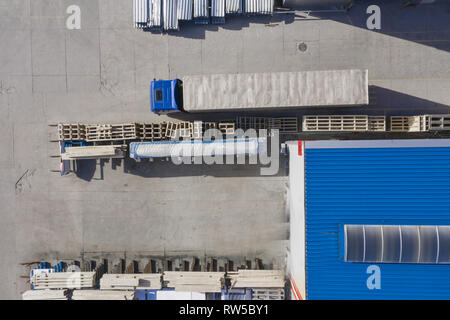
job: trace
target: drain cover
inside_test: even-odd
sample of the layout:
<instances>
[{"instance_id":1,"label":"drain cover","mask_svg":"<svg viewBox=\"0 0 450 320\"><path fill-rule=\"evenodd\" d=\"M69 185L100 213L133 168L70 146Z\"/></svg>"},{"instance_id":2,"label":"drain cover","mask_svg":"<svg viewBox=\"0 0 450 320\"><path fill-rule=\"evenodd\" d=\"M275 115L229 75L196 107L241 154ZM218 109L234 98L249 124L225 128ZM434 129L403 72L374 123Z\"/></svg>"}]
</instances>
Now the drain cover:
<instances>
[{"instance_id":1,"label":"drain cover","mask_svg":"<svg viewBox=\"0 0 450 320\"><path fill-rule=\"evenodd\" d=\"M301 43L299 43L298 46L298 50L302 52L305 52L307 49L307 45L303 42Z\"/></svg>"}]
</instances>

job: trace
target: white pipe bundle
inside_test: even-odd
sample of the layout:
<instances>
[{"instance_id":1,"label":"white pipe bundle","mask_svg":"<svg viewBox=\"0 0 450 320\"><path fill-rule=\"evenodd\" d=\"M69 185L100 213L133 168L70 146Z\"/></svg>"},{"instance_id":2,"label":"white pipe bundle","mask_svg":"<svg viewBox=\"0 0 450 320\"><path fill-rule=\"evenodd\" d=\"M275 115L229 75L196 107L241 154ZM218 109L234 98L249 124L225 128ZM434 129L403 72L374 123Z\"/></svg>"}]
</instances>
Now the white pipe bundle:
<instances>
[{"instance_id":1,"label":"white pipe bundle","mask_svg":"<svg viewBox=\"0 0 450 320\"><path fill-rule=\"evenodd\" d=\"M206 141L179 141L157 142L139 142L130 144L130 158L136 158L134 159L145 158L178 157L182 157L191 156L195 157L202 156L213 156L236 155L257 155L264 148L261 148L265 142L265 138L248 138L246 139L233 139Z\"/></svg>"}]
</instances>

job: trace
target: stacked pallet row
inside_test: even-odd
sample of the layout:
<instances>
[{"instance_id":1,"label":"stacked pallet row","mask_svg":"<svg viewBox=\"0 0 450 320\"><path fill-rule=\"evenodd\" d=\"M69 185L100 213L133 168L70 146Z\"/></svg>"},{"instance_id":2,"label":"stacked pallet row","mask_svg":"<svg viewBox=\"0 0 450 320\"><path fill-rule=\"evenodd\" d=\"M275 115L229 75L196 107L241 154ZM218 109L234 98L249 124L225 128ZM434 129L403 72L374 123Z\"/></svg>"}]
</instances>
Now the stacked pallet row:
<instances>
[{"instance_id":1,"label":"stacked pallet row","mask_svg":"<svg viewBox=\"0 0 450 320\"><path fill-rule=\"evenodd\" d=\"M221 292L223 286L225 281L225 272L185 272L169 271L165 271L163 275L163 280L167 287L175 289L175 291L207 292Z\"/></svg>"},{"instance_id":2,"label":"stacked pallet row","mask_svg":"<svg viewBox=\"0 0 450 320\"><path fill-rule=\"evenodd\" d=\"M236 121L237 127L243 130L253 129L257 130L262 129L268 129L266 130L274 129L278 129L280 133L295 133L299 132L298 121L297 117L274 118L264 117L237 117Z\"/></svg>"},{"instance_id":3,"label":"stacked pallet row","mask_svg":"<svg viewBox=\"0 0 450 320\"><path fill-rule=\"evenodd\" d=\"M385 116L350 115L341 115L337 116L331 115L324 115L322 116L304 116L302 126L303 131L343 131L354 132L377 131L386 131Z\"/></svg>"},{"instance_id":4,"label":"stacked pallet row","mask_svg":"<svg viewBox=\"0 0 450 320\"><path fill-rule=\"evenodd\" d=\"M136 140L146 140L153 141L166 140L178 138L189 138L193 139L202 137L202 133L209 129L219 129L224 135L235 134L235 123L230 121L215 123L217 122L209 122L195 121L193 122L173 122L151 123L110 124L87 124L58 124L58 133L60 141L72 141L101 142L115 141Z\"/></svg>"},{"instance_id":5,"label":"stacked pallet row","mask_svg":"<svg viewBox=\"0 0 450 320\"><path fill-rule=\"evenodd\" d=\"M158 290L162 288L161 274L157 273L153 274L104 274L100 281L100 290L124 290L147 289L153 289Z\"/></svg>"},{"instance_id":6,"label":"stacked pallet row","mask_svg":"<svg viewBox=\"0 0 450 320\"><path fill-rule=\"evenodd\" d=\"M54 273L46 273L34 274L32 278L33 288L38 290L39 289L61 289L68 288L66 289L83 288L90 288L94 287L95 283L95 272L56 272Z\"/></svg>"}]
</instances>

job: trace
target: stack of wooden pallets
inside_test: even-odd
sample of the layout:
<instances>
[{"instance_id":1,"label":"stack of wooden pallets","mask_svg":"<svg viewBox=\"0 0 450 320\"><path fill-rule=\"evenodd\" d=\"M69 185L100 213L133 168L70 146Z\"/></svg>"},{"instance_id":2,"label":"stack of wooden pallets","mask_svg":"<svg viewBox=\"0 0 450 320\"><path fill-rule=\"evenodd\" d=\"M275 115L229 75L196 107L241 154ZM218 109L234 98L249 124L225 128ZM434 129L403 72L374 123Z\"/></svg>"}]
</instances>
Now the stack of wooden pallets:
<instances>
[{"instance_id":1,"label":"stack of wooden pallets","mask_svg":"<svg viewBox=\"0 0 450 320\"><path fill-rule=\"evenodd\" d=\"M230 281L231 287L242 288L284 288L285 282L285 276L283 271L277 270L245 270L241 269L236 272L227 272L227 277Z\"/></svg>"},{"instance_id":2,"label":"stack of wooden pallets","mask_svg":"<svg viewBox=\"0 0 450 320\"><path fill-rule=\"evenodd\" d=\"M130 124L102 124L86 125L86 141L91 142L106 141L129 140L137 139L137 123L132 123Z\"/></svg>"},{"instance_id":3,"label":"stack of wooden pallets","mask_svg":"<svg viewBox=\"0 0 450 320\"><path fill-rule=\"evenodd\" d=\"M100 280L100 290L114 290L112 289L120 290L148 289L154 289L158 290L162 288L162 284L161 279L162 275L158 273L153 274L149 273L147 274L141 273L143 274L104 274Z\"/></svg>"},{"instance_id":4,"label":"stack of wooden pallets","mask_svg":"<svg viewBox=\"0 0 450 320\"><path fill-rule=\"evenodd\" d=\"M429 131L430 125L430 121L429 116L390 116L390 131L395 132L424 132Z\"/></svg>"},{"instance_id":5,"label":"stack of wooden pallets","mask_svg":"<svg viewBox=\"0 0 450 320\"><path fill-rule=\"evenodd\" d=\"M25 291L22 295L22 299L25 300L68 300L68 296L69 292L68 290L53 290L47 289L45 290L31 290Z\"/></svg>"},{"instance_id":6,"label":"stack of wooden pallets","mask_svg":"<svg viewBox=\"0 0 450 320\"><path fill-rule=\"evenodd\" d=\"M59 289L66 288L70 289L79 288L92 288L95 284L95 272L55 272L53 273L48 273L34 274L32 278L32 282L35 289Z\"/></svg>"},{"instance_id":7,"label":"stack of wooden pallets","mask_svg":"<svg viewBox=\"0 0 450 320\"><path fill-rule=\"evenodd\" d=\"M218 128L221 132L222 134L227 135L233 135L235 132L235 123L233 122L219 122L218 124Z\"/></svg>"},{"instance_id":8,"label":"stack of wooden pallets","mask_svg":"<svg viewBox=\"0 0 450 320\"><path fill-rule=\"evenodd\" d=\"M59 140L62 141L84 141L86 138L86 127L84 124L80 124L76 123L78 124L58 124L58 132Z\"/></svg>"},{"instance_id":9,"label":"stack of wooden pallets","mask_svg":"<svg viewBox=\"0 0 450 320\"><path fill-rule=\"evenodd\" d=\"M175 291L205 292L221 292L222 288L224 284L225 276L225 272L185 272L169 271L165 271L163 275L163 279L167 287L175 288Z\"/></svg>"},{"instance_id":10,"label":"stack of wooden pallets","mask_svg":"<svg viewBox=\"0 0 450 320\"><path fill-rule=\"evenodd\" d=\"M284 300L284 289L282 288L259 288L255 289L252 289L252 300Z\"/></svg>"},{"instance_id":11,"label":"stack of wooden pallets","mask_svg":"<svg viewBox=\"0 0 450 320\"><path fill-rule=\"evenodd\" d=\"M134 300L134 291L129 291L107 290L74 290L72 294L72 300Z\"/></svg>"}]
</instances>

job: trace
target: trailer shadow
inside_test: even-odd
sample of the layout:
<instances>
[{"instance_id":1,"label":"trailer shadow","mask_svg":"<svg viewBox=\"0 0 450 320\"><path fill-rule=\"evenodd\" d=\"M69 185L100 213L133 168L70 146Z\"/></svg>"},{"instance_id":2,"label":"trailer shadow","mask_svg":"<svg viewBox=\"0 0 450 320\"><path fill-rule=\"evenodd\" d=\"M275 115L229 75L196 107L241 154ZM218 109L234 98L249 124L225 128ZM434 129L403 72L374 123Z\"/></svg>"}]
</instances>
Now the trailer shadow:
<instances>
[{"instance_id":1,"label":"trailer shadow","mask_svg":"<svg viewBox=\"0 0 450 320\"><path fill-rule=\"evenodd\" d=\"M155 159L151 162L144 159L138 162L130 158L123 159L124 173L136 175L147 178L163 178L189 176L201 176L224 177L253 177L261 176L261 171L262 165L248 164L248 159L246 164L217 164L209 165L204 163L200 164L182 164L178 165L174 163L169 159ZM279 170L275 175L267 176L262 176L266 178L288 176L287 163L287 157L280 156L279 163Z\"/></svg>"}]
</instances>

